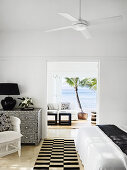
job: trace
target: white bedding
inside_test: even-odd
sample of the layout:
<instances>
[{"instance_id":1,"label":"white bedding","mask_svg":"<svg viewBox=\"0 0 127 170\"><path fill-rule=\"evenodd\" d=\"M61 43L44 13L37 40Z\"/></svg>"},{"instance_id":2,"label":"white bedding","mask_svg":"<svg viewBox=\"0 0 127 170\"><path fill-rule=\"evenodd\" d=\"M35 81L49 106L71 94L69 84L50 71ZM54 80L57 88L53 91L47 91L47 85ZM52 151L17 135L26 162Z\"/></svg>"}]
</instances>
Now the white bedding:
<instances>
[{"instance_id":1,"label":"white bedding","mask_svg":"<svg viewBox=\"0 0 127 170\"><path fill-rule=\"evenodd\" d=\"M92 127L86 127L80 128L78 134L76 142L76 147L79 154L81 160L84 166L84 170L127 170L127 155L126 155L114 144L112 140L111 140L96 126Z\"/></svg>"}]
</instances>

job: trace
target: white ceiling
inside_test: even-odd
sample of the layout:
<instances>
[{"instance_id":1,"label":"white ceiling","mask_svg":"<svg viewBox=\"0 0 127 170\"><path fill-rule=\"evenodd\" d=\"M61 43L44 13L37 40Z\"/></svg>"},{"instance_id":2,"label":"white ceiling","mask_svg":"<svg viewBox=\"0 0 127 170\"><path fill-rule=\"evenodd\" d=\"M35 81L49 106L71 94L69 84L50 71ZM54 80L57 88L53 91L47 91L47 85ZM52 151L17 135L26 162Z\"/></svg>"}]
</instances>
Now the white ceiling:
<instances>
[{"instance_id":1,"label":"white ceiling","mask_svg":"<svg viewBox=\"0 0 127 170\"><path fill-rule=\"evenodd\" d=\"M75 17L78 17L78 6L79 0L0 0L0 31L12 31L19 30L17 31L30 30L45 30L54 28L64 26L70 25L70 22L57 14L57 13L61 12L65 12L70 14ZM106 25L105 24L97 26L92 27L90 31L106 31L115 32L113 31L120 32L127 31L127 0L82 0L82 17L87 20L113 16L116 15L122 14L124 16L124 20L118 23Z\"/></svg>"}]
</instances>

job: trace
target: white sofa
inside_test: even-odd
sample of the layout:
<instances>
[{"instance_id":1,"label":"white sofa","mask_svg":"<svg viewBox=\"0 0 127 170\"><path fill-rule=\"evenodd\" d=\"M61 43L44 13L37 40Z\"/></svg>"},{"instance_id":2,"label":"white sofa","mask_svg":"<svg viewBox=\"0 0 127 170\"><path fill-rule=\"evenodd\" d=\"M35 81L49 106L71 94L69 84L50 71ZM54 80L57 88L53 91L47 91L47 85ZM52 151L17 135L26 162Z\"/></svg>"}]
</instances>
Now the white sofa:
<instances>
[{"instance_id":1,"label":"white sofa","mask_svg":"<svg viewBox=\"0 0 127 170\"><path fill-rule=\"evenodd\" d=\"M60 104L60 105L56 103L50 103L48 104L47 113L57 113L57 119L59 119L59 113L63 112L64 113L71 113L71 120L78 120L78 112L80 112L76 109L73 109L71 106L73 105L69 105L69 104L68 102L69 107L67 108L68 107L65 108L61 107L63 103ZM54 116L48 116L48 120L53 120L54 118ZM66 115L64 118L64 116L61 118L65 120L66 119Z\"/></svg>"}]
</instances>

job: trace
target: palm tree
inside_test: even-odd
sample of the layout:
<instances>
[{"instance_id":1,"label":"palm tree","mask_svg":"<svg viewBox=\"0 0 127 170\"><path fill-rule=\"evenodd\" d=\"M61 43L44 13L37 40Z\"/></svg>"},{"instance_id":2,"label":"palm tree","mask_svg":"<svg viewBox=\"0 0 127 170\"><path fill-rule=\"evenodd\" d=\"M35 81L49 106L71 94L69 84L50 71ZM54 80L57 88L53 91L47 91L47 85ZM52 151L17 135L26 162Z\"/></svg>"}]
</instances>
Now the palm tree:
<instances>
[{"instance_id":1,"label":"palm tree","mask_svg":"<svg viewBox=\"0 0 127 170\"><path fill-rule=\"evenodd\" d=\"M66 83L68 84L72 87L74 87L75 92L78 104L82 114L83 112L84 114L82 107L79 97L78 91L78 87L87 87L91 89L96 90L97 86L97 82L96 78L87 78L80 80L80 78L78 77L73 78L65 77Z\"/></svg>"}]
</instances>

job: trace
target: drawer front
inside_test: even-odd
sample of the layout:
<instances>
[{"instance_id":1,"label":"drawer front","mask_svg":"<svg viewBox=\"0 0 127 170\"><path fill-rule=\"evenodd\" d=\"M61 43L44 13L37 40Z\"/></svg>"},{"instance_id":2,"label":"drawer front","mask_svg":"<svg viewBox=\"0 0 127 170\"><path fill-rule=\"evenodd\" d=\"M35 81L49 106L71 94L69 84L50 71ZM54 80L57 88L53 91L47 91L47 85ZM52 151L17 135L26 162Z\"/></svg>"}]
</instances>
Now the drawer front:
<instances>
[{"instance_id":1,"label":"drawer front","mask_svg":"<svg viewBox=\"0 0 127 170\"><path fill-rule=\"evenodd\" d=\"M37 122L38 115L34 113L30 114L31 113L23 113L25 114L21 114L19 115L22 122L25 121L32 121Z\"/></svg>"},{"instance_id":2,"label":"drawer front","mask_svg":"<svg viewBox=\"0 0 127 170\"><path fill-rule=\"evenodd\" d=\"M21 141L23 141L21 142L25 144L28 143L36 143L37 138L36 134L24 134L22 137Z\"/></svg>"},{"instance_id":3,"label":"drawer front","mask_svg":"<svg viewBox=\"0 0 127 170\"><path fill-rule=\"evenodd\" d=\"M29 122L25 123L23 122L21 125L21 132L22 134L33 133L37 133L38 131L37 123L33 122Z\"/></svg>"},{"instance_id":4,"label":"drawer front","mask_svg":"<svg viewBox=\"0 0 127 170\"><path fill-rule=\"evenodd\" d=\"M38 115L35 111L35 113L30 113L26 112L24 113L20 111L18 112L13 112L15 113L11 112L6 112L11 116L19 117L18 118L22 121L20 122L28 121L32 121L37 122L38 120Z\"/></svg>"}]
</instances>

